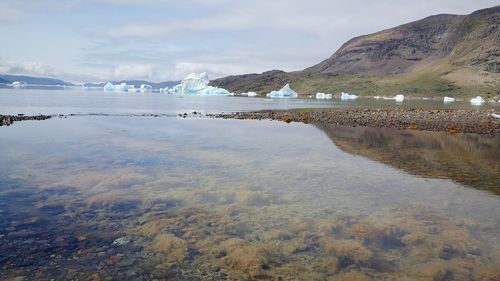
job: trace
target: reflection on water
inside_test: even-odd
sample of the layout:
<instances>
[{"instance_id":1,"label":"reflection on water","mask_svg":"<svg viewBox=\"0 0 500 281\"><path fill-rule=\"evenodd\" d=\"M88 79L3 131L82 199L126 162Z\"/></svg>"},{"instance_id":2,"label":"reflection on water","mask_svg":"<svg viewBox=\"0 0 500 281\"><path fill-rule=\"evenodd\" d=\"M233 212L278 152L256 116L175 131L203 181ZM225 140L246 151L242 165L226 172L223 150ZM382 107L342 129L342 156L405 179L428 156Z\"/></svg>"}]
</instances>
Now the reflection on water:
<instances>
[{"instance_id":1,"label":"reflection on water","mask_svg":"<svg viewBox=\"0 0 500 281\"><path fill-rule=\"evenodd\" d=\"M347 153L336 147L322 131L310 125L263 121L106 117L79 117L67 119L53 119L43 122L24 122L0 131L3 147L0 152L0 280L24 275L27 279L132 280L420 280L497 280L500 274L500 201L497 196L444 179L414 176L380 163Z\"/></svg>"},{"instance_id":2,"label":"reflection on water","mask_svg":"<svg viewBox=\"0 0 500 281\"><path fill-rule=\"evenodd\" d=\"M329 125L318 125L317 127L324 131L336 146L349 153L363 156L396 167L412 174L434 178L449 178L461 183L481 189L488 190L500 196L500 137L482 137L470 134L461 134L453 135L446 133L427 132L403 130L396 130L388 128L353 127Z\"/></svg>"}]
</instances>

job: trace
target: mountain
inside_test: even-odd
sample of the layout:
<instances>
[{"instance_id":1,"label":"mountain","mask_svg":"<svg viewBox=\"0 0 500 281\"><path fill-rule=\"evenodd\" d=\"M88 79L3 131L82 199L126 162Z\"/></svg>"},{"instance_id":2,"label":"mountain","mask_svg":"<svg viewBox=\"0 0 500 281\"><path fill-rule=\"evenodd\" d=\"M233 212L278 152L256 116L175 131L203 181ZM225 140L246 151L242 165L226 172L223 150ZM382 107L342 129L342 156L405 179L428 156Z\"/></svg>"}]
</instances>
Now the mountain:
<instances>
[{"instance_id":1,"label":"mountain","mask_svg":"<svg viewBox=\"0 0 500 281\"><path fill-rule=\"evenodd\" d=\"M154 89L157 89L169 87L170 88L180 83L180 81L170 81L155 83L143 80L123 80L119 81L111 81L111 83L116 84L126 83L128 85L132 85L137 88L138 88L143 84L151 85ZM85 83L85 86L92 87L102 87L108 82L105 82L101 83Z\"/></svg>"},{"instance_id":2,"label":"mountain","mask_svg":"<svg viewBox=\"0 0 500 281\"><path fill-rule=\"evenodd\" d=\"M2 79L6 81L8 81L4 83L11 83L17 81L21 82L25 82L30 85L56 86L62 86L60 85L69 86L74 86L74 84L57 79L41 77L34 77L19 75L0 75L0 79Z\"/></svg>"},{"instance_id":3,"label":"mountain","mask_svg":"<svg viewBox=\"0 0 500 281\"><path fill-rule=\"evenodd\" d=\"M476 95L482 93L489 95L499 95L500 84L500 6L475 11L469 15L437 15L372 34L356 37L347 42L329 58L311 67L295 72L271 71L260 74L252 74L226 77L212 81L213 86L223 87L233 92L256 91L263 93L280 88L288 82L301 94L313 94L320 91L329 92L349 91L367 95L403 93L418 95L445 95L451 93L462 95Z\"/></svg>"}]
</instances>

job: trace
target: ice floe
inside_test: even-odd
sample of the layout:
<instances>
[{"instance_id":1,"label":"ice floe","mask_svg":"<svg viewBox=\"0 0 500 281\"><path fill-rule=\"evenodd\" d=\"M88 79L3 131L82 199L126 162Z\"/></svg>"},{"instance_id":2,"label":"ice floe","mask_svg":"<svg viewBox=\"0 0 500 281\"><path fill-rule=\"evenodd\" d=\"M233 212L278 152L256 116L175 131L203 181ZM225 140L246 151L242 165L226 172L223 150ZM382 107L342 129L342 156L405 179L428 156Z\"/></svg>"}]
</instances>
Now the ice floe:
<instances>
[{"instance_id":1,"label":"ice floe","mask_svg":"<svg viewBox=\"0 0 500 281\"><path fill-rule=\"evenodd\" d=\"M243 96L254 97L258 96L258 94L254 92L248 92L240 94Z\"/></svg>"},{"instance_id":2,"label":"ice floe","mask_svg":"<svg viewBox=\"0 0 500 281\"><path fill-rule=\"evenodd\" d=\"M141 84L140 88L140 92L142 93L151 92L153 91L153 87L150 85L145 84Z\"/></svg>"},{"instance_id":3,"label":"ice floe","mask_svg":"<svg viewBox=\"0 0 500 281\"><path fill-rule=\"evenodd\" d=\"M27 85L27 83L25 82L14 81L16 82L12 82L11 86L14 88L18 89L24 87L28 86Z\"/></svg>"},{"instance_id":4,"label":"ice floe","mask_svg":"<svg viewBox=\"0 0 500 281\"><path fill-rule=\"evenodd\" d=\"M182 80L181 84L179 84L170 89L166 89L163 91L176 95L206 95L229 96L230 92L224 89L212 86L208 86L209 82L208 74L204 72L199 74L195 73L192 73Z\"/></svg>"},{"instance_id":5,"label":"ice floe","mask_svg":"<svg viewBox=\"0 0 500 281\"><path fill-rule=\"evenodd\" d=\"M477 106L484 104L485 102L485 101L481 96L477 96L477 97L471 99L470 101L472 105L479 105Z\"/></svg>"},{"instance_id":6,"label":"ice floe","mask_svg":"<svg viewBox=\"0 0 500 281\"><path fill-rule=\"evenodd\" d=\"M272 98L297 98L298 96L298 95L295 91L291 89L289 84L286 84L281 90L277 91L273 91L267 94L266 96Z\"/></svg>"},{"instance_id":7,"label":"ice floe","mask_svg":"<svg viewBox=\"0 0 500 281\"><path fill-rule=\"evenodd\" d=\"M455 98L450 97L446 97L445 95L443 102L444 100L444 103L448 103L455 102Z\"/></svg>"},{"instance_id":8,"label":"ice floe","mask_svg":"<svg viewBox=\"0 0 500 281\"><path fill-rule=\"evenodd\" d=\"M122 83L118 85L114 85L110 82L108 82L104 87L104 92L128 92L129 89L126 83Z\"/></svg>"},{"instance_id":9,"label":"ice floe","mask_svg":"<svg viewBox=\"0 0 500 281\"><path fill-rule=\"evenodd\" d=\"M405 98L404 95L398 94L400 95L395 95L397 96L393 99L397 102L403 102Z\"/></svg>"},{"instance_id":10,"label":"ice floe","mask_svg":"<svg viewBox=\"0 0 500 281\"><path fill-rule=\"evenodd\" d=\"M358 98L358 96L353 94L350 94L342 92L341 95L341 100L354 100Z\"/></svg>"},{"instance_id":11,"label":"ice floe","mask_svg":"<svg viewBox=\"0 0 500 281\"><path fill-rule=\"evenodd\" d=\"M316 95L316 99L332 99L333 97L333 95L332 94L318 93Z\"/></svg>"}]
</instances>

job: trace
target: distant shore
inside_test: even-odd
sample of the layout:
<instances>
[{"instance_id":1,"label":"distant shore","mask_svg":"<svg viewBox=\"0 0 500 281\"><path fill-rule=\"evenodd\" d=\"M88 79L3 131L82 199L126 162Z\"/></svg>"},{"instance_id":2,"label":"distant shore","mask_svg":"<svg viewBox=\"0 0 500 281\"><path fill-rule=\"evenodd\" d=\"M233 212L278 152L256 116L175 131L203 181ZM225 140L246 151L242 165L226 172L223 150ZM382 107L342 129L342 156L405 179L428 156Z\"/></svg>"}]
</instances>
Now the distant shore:
<instances>
[{"instance_id":1,"label":"distant shore","mask_svg":"<svg viewBox=\"0 0 500 281\"><path fill-rule=\"evenodd\" d=\"M294 122L321 124L334 124L348 126L381 127L386 127L398 129L420 130L427 131L442 131L452 133L471 133L492 136L500 136L500 119L491 115L494 111L468 110L437 110L415 109L358 109L328 110L314 109L310 110L296 109L298 110L280 111L271 111L219 114L209 115L214 118L231 119L274 120L283 121L287 123Z\"/></svg>"}]
</instances>

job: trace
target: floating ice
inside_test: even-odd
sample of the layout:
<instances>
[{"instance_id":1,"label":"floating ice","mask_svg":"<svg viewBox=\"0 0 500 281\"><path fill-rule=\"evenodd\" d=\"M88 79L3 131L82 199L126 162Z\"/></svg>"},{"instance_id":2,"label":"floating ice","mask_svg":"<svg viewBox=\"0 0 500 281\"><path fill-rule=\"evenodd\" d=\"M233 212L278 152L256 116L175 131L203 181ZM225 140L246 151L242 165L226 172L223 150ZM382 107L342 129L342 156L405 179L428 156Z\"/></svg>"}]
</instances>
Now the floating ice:
<instances>
[{"instance_id":1,"label":"floating ice","mask_svg":"<svg viewBox=\"0 0 500 281\"><path fill-rule=\"evenodd\" d=\"M490 115L495 118L500 119L500 114L492 113Z\"/></svg>"},{"instance_id":2,"label":"floating ice","mask_svg":"<svg viewBox=\"0 0 500 281\"><path fill-rule=\"evenodd\" d=\"M209 82L208 74L204 72L199 74L195 73L189 74L186 78L182 80L181 84L179 84L170 89L165 89L165 91L175 95L211 95L226 96L230 95L230 92L224 89L210 86L208 86Z\"/></svg>"},{"instance_id":3,"label":"floating ice","mask_svg":"<svg viewBox=\"0 0 500 281\"><path fill-rule=\"evenodd\" d=\"M358 96L353 94L350 94L342 92L341 95L341 100L354 100L358 98Z\"/></svg>"},{"instance_id":4,"label":"floating ice","mask_svg":"<svg viewBox=\"0 0 500 281\"><path fill-rule=\"evenodd\" d=\"M291 89L289 84L286 84L281 90L277 91L273 91L267 94L266 96L272 98L297 98L298 96L298 95L295 91Z\"/></svg>"},{"instance_id":5,"label":"floating ice","mask_svg":"<svg viewBox=\"0 0 500 281\"><path fill-rule=\"evenodd\" d=\"M445 95L444 99L444 103L448 103L455 102L455 98L450 97L446 97Z\"/></svg>"},{"instance_id":6,"label":"floating ice","mask_svg":"<svg viewBox=\"0 0 500 281\"><path fill-rule=\"evenodd\" d=\"M27 83L25 82L14 81L16 82L12 82L11 86L14 88L18 89L24 87L28 86L27 85Z\"/></svg>"},{"instance_id":7,"label":"floating ice","mask_svg":"<svg viewBox=\"0 0 500 281\"><path fill-rule=\"evenodd\" d=\"M378 99L376 100L380 99L380 96L374 96L374 99Z\"/></svg>"},{"instance_id":8,"label":"floating ice","mask_svg":"<svg viewBox=\"0 0 500 281\"><path fill-rule=\"evenodd\" d=\"M142 93L151 92L153 91L153 87L151 85L143 84L140 87L140 92Z\"/></svg>"},{"instance_id":9,"label":"floating ice","mask_svg":"<svg viewBox=\"0 0 500 281\"><path fill-rule=\"evenodd\" d=\"M122 83L118 85L114 85L110 82L108 82L104 87L104 92L128 92L128 87L126 83Z\"/></svg>"},{"instance_id":10,"label":"floating ice","mask_svg":"<svg viewBox=\"0 0 500 281\"><path fill-rule=\"evenodd\" d=\"M472 98L470 101L472 105L476 105L479 106L485 103L485 100L480 96L475 97L477 98Z\"/></svg>"},{"instance_id":11,"label":"floating ice","mask_svg":"<svg viewBox=\"0 0 500 281\"><path fill-rule=\"evenodd\" d=\"M404 95L399 95L401 94L397 95L396 96L394 99L396 102L403 102L405 98Z\"/></svg>"},{"instance_id":12,"label":"floating ice","mask_svg":"<svg viewBox=\"0 0 500 281\"><path fill-rule=\"evenodd\" d=\"M241 93L242 96L255 97L258 95L257 93L253 92L247 92L245 93Z\"/></svg>"},{"instance_id":13,"label":"floating ice","mask_svg":"<svg viewBox=\"0 0 500 281\"><path fill-rule=\"evenodd\" d=\"M133 85L128 85L128 92L131 93L135 93L139 92L139 89L135 88L135 86Z\"/></svg>"},{"instance_id":14,"label":"floating ice","mask_svg":"<svg viewBox=\"0 0 500 281\"><path fill-rule=\"evenodd\" d=\"M316 95L316 99L332 99L333 97L333 95L332 94L318 93Z\"/></svg>"}]
</instances>

